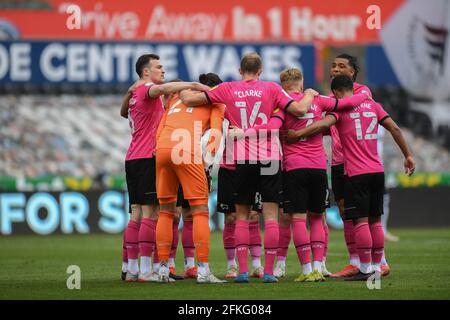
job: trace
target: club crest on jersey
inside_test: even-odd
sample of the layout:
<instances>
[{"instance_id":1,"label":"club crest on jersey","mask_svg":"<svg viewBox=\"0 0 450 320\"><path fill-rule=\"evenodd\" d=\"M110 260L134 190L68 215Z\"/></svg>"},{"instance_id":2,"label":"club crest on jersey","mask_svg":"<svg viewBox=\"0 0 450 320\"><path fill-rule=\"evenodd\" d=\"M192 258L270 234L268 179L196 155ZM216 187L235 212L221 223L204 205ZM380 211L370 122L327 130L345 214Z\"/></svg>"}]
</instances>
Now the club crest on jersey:
<instances>
[{"instance_id":1,"label":"club crest on jersey","mask_svg":"<svg viewBox=\"0 0 450 320\"><path fill-rule=\"evenodd\" d=\"M310 110L317 111L318 109L317 105L315 104L311 104Z\"/></svg>"}]
</instances>

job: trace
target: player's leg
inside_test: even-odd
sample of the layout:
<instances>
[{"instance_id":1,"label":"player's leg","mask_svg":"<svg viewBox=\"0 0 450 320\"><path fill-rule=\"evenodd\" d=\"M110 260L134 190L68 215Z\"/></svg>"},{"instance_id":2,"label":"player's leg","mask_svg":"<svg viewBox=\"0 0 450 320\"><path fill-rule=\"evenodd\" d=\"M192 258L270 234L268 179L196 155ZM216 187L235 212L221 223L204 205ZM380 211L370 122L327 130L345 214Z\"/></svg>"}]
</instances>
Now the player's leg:
<instances>
[{"instance_id":1,"label":"player's leg","mask_svg":"<svg viewBox=\"0 0 450 320\"><path fill-rule=\"evenodd\" d=\"M137 281L138 278L139 268L138 260L139 256L139 240L140 218L142 215L141 206L134 203L131 207L131 217L129 222L127 226L126 235L126 241L128 261L128 269L126 279L128 281Z\"/></svg>"},{"instance_id":2,"label":"player's leg","mask_svg":"<svg viewBox=\"0 0 450 320\"><path fill-rule=\"evenodd\" d=\"M238 163L236 167L236 174L235 178L236 186L236 199L235 203L236 213L235 239L236 253L238 259L239 273L234 281L238 283L243 283L248 282L248 266L249 234L249 217L252 205L253 205L258 183L259 171L259 165L244 163L242 164Z\"/></svg>"},{"instance_id":3,"label":"player's leg","mask_svg":"<svg viewBox=\"0 0 450 320\"><path fill-rule=\"evenodd\" d=\"M291 216L292 222L292 228L293 240L301 267L301 274L294 280L297 282L308 282L315 281L310 257L311 253L310 236L307 229L307 215L308 191L308 178L305 169L298 169L296 170L289 171L284 175L283 183L284 211Z\"/></svg>"},{"instance_id":4,"label":"player's leg","mask_svg":"<svg viewBox=\"0 0 450 320\"><path fill-rule=\"evenodd\" d=\"M323 222L325 237L325 242L324 255L322 263L322 273L324 277L329 277L332 273L327 270L326 263L328 250L329 238L329 230L328 225L326 219L326 209L323 213ZM325 207L326 208L331 208L330 207L329 190L327 186L326 192Z\"/></svg>"},{"instance_id":5,"label":"player's leg","mask_svg":"<svg viewBox=\"0 0 450 320\"><path fill-rule=\"evenodd\" d=\"M220 167L218 174L217 206L217 212L221 212L224 213L224 229L222 235L224 249L227 261L227 271L225 277L228 278L235 278L237 275L237 269L235 257L236 257L235 238L236 216L236 211L234 203L235 183L235 171Z\"/></svg>"},{"instance_id":6,"label":"player's leg","mask_svg":"<svg viewBox=\"0 0 450 320\"><path fill-rule=\"evenodd\" d=\"M371 186L370 209L369 223L372 240L373 244L372 251L372 265L373 271L381 273L382 272L381 268L382 260L384 253L384 245L385 237L383 228L381 220L383 214L384 180L384 173L377 173L371 175Z\"/></svg>"},{"instance_id":7,"label":"player's leg","mask_svg":"<svg viewBox=\"0 0 450 320\"><path fill-rule=\"evenodd\" d=\"M189 205L186 206L184 202L188 202L185 199L183 202L182 212L183 222L182 239L184 255L184 270L182 274L183 278L197 278L197 268L195 265L195 246L193 240L193 220L192 213L191 209Z\"/></svg>"},{"instance_id":8,"label":"player's leg","mask_svg":"<svg viewBox=\"0 0 450 320\"><path fill-rule=\"evenodd\" d=\"M159 212L159 205L156 193L156 161L154 157L149 159L141 159L145 162L144 167L140 174L143 178L140 179L139 187L140 193L139 192L142 214L142 218L139 233L140 274L140 279L148 277L152 272L151 258L154 251L156 239L156 228Z\"/></svg>"},{"instance_id":9,"label":"player's leg","mask_svg":"<svg viewBox=\"0 0 450 320\"><path fill-rule=\"evenodd\" d=\"M267 283L278 282L277 278L273 275L274 269L274 265L279 243L279 226L278 222L279 208L279 204L282 200L281 196L283 188L282 182L281 161L273 160L269 162L260 164L259 187L261 195L261 200L263 204L263 208L262 208L265 226L264 241L264 275L262 280Z\"/></svg>"},{"instance_id":10,"label":"player's leg","mask_svg":"<svg viewBox=\"0 0 450 320\"><path fill-rule=\"evenodd\" d=\"M126 227L124 231L123 230L122 245L122 271L121 278L122 280L126 280L126 275L128 268L128 258L126 244Z\"/></svg>"},{"instance_id":11,"label":"player's leg","mask_svg":"<svg viewBox=\"0 0 450 320\"><path fill-rule=\"evenodd\" d=\"M222 234L224 250L226 255L227 263L227 269L225 277L228 278L235 278L237 275L236 252L235 239L236 215L235 208L234 212L228 213L224 213L224 229ZM234 203L233 206L234 209Z\"/></svg>"},{"instance_id":12,"label":"player's leg","mask_svg":"<svg viewBox=\"0 0 450 320\"><path fill-rule=\"evenodd\" d=\"M177 205L180 209L183 220L182 239L184 258L184 266L182 274L182 278L197 278L197 268L195 265L195 246L193 240L193 219L191 209L188 201L184 197L183 191L181 185L180 186L178 192Z\"/></svg>"},{"instance_id":13,"label":"player's leg","mask_svg":"<svg viewBox=\"0 0 450 320\"><path fill-rule=\"evenodd\" d=\"M326 263L328 250L329 238L329 230L328 225L326 221L326 212L325 212L322 214L323 218L323 224L325 237L324 250L322 265L322 273L324 277L329 277L332 273L327 270Z\"/></svg>"},{"instance_id":14,"label":"player's leg","mask_svg":"<svg viewBox=\"0 0 450 320\"><path fill-rule=\"evenodd\" d=\"M279 217L279 244L277 252L277 261L276 266L274 271L274 275L278 278L286 276L286 261L288 250L289 244L291 240L291 232L292 216L284 212L284 208L280 208L279 211L280 212Z\"/></svg>"},{"instance_id":15,"label":"player's leg","mask_svg":"<svg viewBox=\"0 0 450 320\"><path fill-rule=\"evenodd\" d=\"M333 166L331 170L332 174L332 188L335 200L338 206L339 212L344 224L344 237L347 248L349 255L349 264L345 266L342 270L331 275L331 277L336 277L336 278L352 276L359 272L359 256L356 247L354 236L353 224L353 220L345 217L344 206L344 195L345 185L344 170L343 165Z\"/></svg>"},{"instance_id":16,"label":"player's leg","mask_svg":"<svg viewBox=\"0 0 450 320\"><path fill-rule=\"evenodd\" d=\"M181 214L181 207L176 207L173 222L173 238L172 245L169 258L169 275L172 279L177 280L181 280L185 279L181 276L176 275L176 267L175 262L178 245L179 239L179 225Z\"/></svg>"},{"instance_id":17,"label":"player's leg","mask_svg":"<svg viewBox=\"0 0 450 320\"><path fill-rule=\"evenodd\" d=\"M310 228L310 233L311 249L313 260L313 271L317 276L319 282L323 280L322 270L323 258L325 246L325 234L323 224L323 213L308 211L308 220Z\"/></svg>"},{"instance_id":18,"label":"player's leg","mask_svg":"<svg viewBox=\"0 0 450 320\"><path fill-rule=\"evenodd\" d=\"M322 169L305 169L307 176L308 201L307 202L308 217L310 229L310 234L311 248L313 259L313 269L318 280L324 280L322 272L324 256L325 256L326 240L326 234L324 226L324 214L326 205L326 201L328 189L328 183L326 170Z\"/></svg>"},{"instance_id":19,"label":"player's leg","mask_svg":"<svg viewBox=\"0 0 450 320\"><path fill-rule=\"evenodd\" d=\"M285 196L284 192L285 188L286 172L282 170L282 182L283 190L282 201L279 205L279 243L277 253L277 263L274 271L274 275L278 278L286 276L286 261L288 250L289 245L291 238L292 230L291 232L292 216L286 213L284 209L284 202Z\"/></svg>"},{"instance_id":20,"label":"player's leg","mask_svg":"<svg viewBox=\"0 0 450 320\"><path fill-rule=\"evenodd\" d=\"M159 217L156 228L156 244L158 252L158 256L160 261L159 273L158 271L159 279L158 277L159 282L169 282L170 280L169 259L172 246L173 238L173 224L174 216L176 208L176 198L175 196L171 198L159 198L161 208Z\"/></svg>"},{"instance_id":21,"label":"player's leg","mask_svg":"<svg viewBox=\"0 0 450 320\"><path fill-rule=\"evenodd\" d=\"M372 252L373 242L369 224L370 202L371 193L370 182L371 184L370 173L347 178L348 183L345 186L345 197L346 205L345 214L347 218L353 219L354 231L356 247L359 256L360 264L359 272L351 277L348 277L344 280L353 281L363 281L368 279L372 273Z\"/></svg>"},{"instance_id":22,"label":"player's leg","mask_svg":"<svg viewBox=\"0 0 450 320\"><path fill-rule=\"evenodd\" d=\"M251 277L262 278L264 274L264 271L261 265L261 246L260 223L260 212L262 212L262 208L261 197L258 191L255 196L255 203L252 207L250 214L249 225L249 249L252 261L252 268Z\"/></svg>"},{"instance_id":23,"label":"player's leg","mask_svg":"<svg viewBox=\"0 0 450 320\"><path fill-rule=\"evenodd\" d=\"M139 232L142 214L140 201L141 199L140 194L141 190L139 190L141 176L140 175L141 171L144 170L142 161L140 160L130 160L125 162L125 169L128 193L129 194L130 212L131 216L125 231L126 246L127 252L127 259L128 257L126 280L130 282L137 281L138 279L139 267L138 263L139 249Z\"/></svg>"},{"instance_id":24,"label":"player's leg","mask_svg":"<svg viewBox=\"0 0 450 320\"><path fill-rule=\"evenodd\" d=\"M185 200L188 200L191 208L193 220L193 240L196 251L198 264L197 279L197 283L223 283L227 281L217 279L210 270L209 263L210 237L208 199L209 191L207 178L202 164L189 164L185 165L181 164L177 169L177 173L183 188Z\"/></svg>"},{"instance_id":25,"label":"player's leg","mask_svg":"<svg viewBox=\"0 0 450 320\"><path fill-rule=\"evenodd\" d=\"M169 263L170 252L172 247L173 237L173 222L176 209L177 191L178 191L179 183L178 177L176 173L176 167L172 162L170 149L167 150L163 149L161 150L157 150L156 157L156 186L158 198L160 205L160 209L158 221L156 227L156 246L159 260L158 281L161 282L168 282L173 279L170 278Z\"/></svg>"},{"instance_id":26,"label":"player's leg","mask_svg":"<svg viewBox=\"0 0 450 320\"><path fill-rule=\"evenodd\" d=\"M323 281L322 268L325 249L325 241L324 218L323 213L325 210L326 195L328 186L326 170L318 169L304 169L306 176L306 186L308 197L307 204L308 218L310 229L311 250L313 259L313 272L317 281Z\"/></svg>"},{"instance_id":27,"label":"player's leg","mask_svg":"<svg viewBox=\"0 0 450 320\"><path fill-rule=\"evenodd\" d=\"M142 218L139 233L139 242L140 264L140 278L144 277L148 277L152 272L152 265L151 258L153 254L156 244L156 226L158 218L159 212L159 205L154 204L152 205L141 205L142 214Z\"/></svg>"},{"instance_id":28,"label":"player's leg","mask_svg":"<svg viewBox=\"0 0 450 320\"><path fill-rule=\"evenodd\" d=\"M249 213L252 205L239 204L235 203L236 211L236 217L235 238L236 254L238 261L239 273L235 280L235 281L240 282L248 282L248 258L249 236Z\"/></svg>"}]
</instances>

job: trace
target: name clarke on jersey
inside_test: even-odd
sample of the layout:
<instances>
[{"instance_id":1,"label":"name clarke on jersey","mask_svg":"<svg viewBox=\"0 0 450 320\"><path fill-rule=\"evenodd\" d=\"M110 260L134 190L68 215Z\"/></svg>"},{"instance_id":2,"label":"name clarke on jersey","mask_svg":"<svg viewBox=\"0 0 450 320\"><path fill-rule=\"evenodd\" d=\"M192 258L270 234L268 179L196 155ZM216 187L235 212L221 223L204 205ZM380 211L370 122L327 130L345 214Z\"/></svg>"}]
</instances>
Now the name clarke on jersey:
<instances>
[{"instance_id":1,"label":"name clarke on jersey","mask_svg":"<svg viewBox=\"0 0 450 320\"><path fill-rule=\"evenodd\" d=\"M263 93L263 91L261 90L245 90L243 91L235 91L234 93L237 97L241 98L248 97L257 97L261 98Z\"/></svg>"}]
</instances>

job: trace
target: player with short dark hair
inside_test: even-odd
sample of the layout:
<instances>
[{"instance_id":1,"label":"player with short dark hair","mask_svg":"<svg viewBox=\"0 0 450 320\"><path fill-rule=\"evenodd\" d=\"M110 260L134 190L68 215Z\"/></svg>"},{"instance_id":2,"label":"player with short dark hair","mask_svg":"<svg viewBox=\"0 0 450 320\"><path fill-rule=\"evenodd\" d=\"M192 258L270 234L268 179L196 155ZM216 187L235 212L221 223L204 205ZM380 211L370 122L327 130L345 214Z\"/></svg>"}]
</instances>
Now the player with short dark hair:
<instances>
[{"instance_id":1,"label":"player with short dark hair","mask_svg":"<svg viewBox=\"0 0 450 320\"><path fill-rule=\"evenodd\" d=\"M328 113L324 119L298 131L292 131L287 134L300 139L312 136L328 129L335 124L343 147L345 170L346 175L345 182L345 218L353 220L356 246L359 255L360 265L358 273L345 279L351 281L367 280L375 271L380 277L381 271L381 263L384 250L384 235L381 223L381 216L383 212L384 172L383 166L377 152L377 138L378 124L380 124L390 132L405 157L404 165L406 174L412 175L415 170L415 161L400 129L379 104L370 99L368 99L353 109L339 113L335 112ZM332 79L331 87L333 94L339 98L353 96L354 84L349 76L339 75Z\"/></svg>"},{"instance_id":2,"label":"player with short dark hair","mask_svg":"<svg viewBox=\"0 0 450 320\"><path fill-rule=\"evenodd\" d=\"M357 273L359 269L359 258L354 239L353 223L351 219L346 219L344 212L344 164L343 153L339 135L335 127L333 125L330 130L332 141L332 158L331 175L332 189L336 203L338 204L338 208L344 224L344 236L349 254L349 264L344 267L341 271L331 275L331 277L344 277L351 276ZM330 70L330 78L332 79L339 75L345 75L353 79L353 91L355 94L360 93L365 93L372 97L372 93L367 86L357 83L356 79L359 72L360 68L357 58L351 55L345 53L337 56L332 63ZM382 275L387 275L389 272L389 267L383 253L382 264Z\"/></svg>"},{"instance_id":3,"label":"player with short dark hair","mask_svg":"<svg viewBox=\"0 0 450 320\"><path fill-rule=\"evenodd\" d=\"M321 134L310 138L293 141L289 144L283 144L283 165L285 172L283 178L283 211L290 214L292 218L292 227L294 242L302 269L302 274L295 280L300 282L307 281L323 281L323 260L325 248L325 235L323 222L328 186L326 170L327 170L327 161ZM368 98L365 94L361 94L339 100L323 96L316 96L308 112L302 117L296 117L287 113L283 126L283 130L297 130L308 126L322 119L322 113L326 111L341 111L355 107ZM279 75L283 87L291 97L298 101L303 97L303 75L299 69L294 68L285 70ZM307 218L310 226L310 236L308 232L306 226ZM311 264L310 255L312 250L313 264Z\"/></svg>"},{"instance_id":4,"label":"player with short dark hair","mask_svg":"<svg viewBox=\"0 0 450 320\"><path fill-rule=\"evenodd\" d=\"M164 108L161 96L187 89L207 90L209 88L201 84L193 82L185 83L169 83L163 84L165 71L157 55L153 54L146 54L139 57L136 63L136 72L139 76L139 80L129 89L123 100L120 112L121 116L128 118L132 136L125 160L125 169L131 216L130 220L126 229L124 239L127 251L126 281L155 281L152 275L151 256L154 250L156 222L158 218L158 202L156 192L156 167L155 160L156 134L157 128L164 113ZM139 269L138 260L139 254L141 258Z\"/></svg>"}]
</instances>

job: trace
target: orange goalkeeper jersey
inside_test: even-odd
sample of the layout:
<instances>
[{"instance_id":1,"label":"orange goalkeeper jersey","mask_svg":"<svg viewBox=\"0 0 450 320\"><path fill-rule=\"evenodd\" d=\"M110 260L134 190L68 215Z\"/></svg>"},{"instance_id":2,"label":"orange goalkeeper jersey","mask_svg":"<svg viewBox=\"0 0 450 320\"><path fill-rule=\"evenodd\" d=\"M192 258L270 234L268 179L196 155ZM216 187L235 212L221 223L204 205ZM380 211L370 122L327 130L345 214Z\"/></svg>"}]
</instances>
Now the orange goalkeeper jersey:
<instances>
[{"instance_id":1,"label":"orange goalkeeper jersey","mask_svg":"<svg viewBox=\"0 0 450 320\"><path fill-rule=\"evenodd\" d=\"M156 150L161 149L174 149L186 155L197 156L201 156L201 138L203 134L207 129L211 129L211 135L208 141L207 147L207 151L215 155L218 149L222 132L222 126L225 106L221 104L206 105L193 107L188 107L184 105L177 94L170 100L157 132L157 139Z\"/></svg>"}]
</instances>

